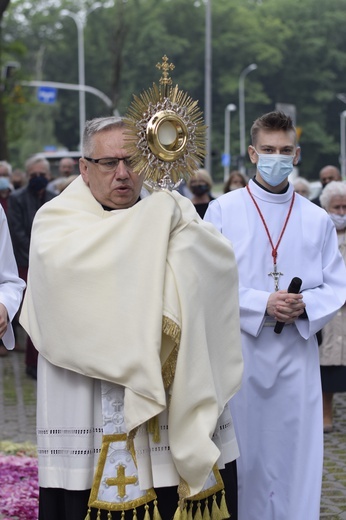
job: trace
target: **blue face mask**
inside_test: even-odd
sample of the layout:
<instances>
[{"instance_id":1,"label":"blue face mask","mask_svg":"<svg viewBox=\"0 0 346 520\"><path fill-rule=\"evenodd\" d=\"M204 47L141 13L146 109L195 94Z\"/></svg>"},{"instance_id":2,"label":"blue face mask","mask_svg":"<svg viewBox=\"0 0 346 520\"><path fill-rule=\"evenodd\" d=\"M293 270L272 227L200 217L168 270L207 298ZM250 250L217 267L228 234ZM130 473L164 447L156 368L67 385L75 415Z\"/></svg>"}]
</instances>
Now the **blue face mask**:
<instances>
[{"instance_id":1,"label":"blue face mask","mask_svg":"<svg viewBox=\"0 0 346 520\"><path fill-rule=\"evenodd\" d=\"M0 177L0 190L2 190L11 189L11 187L9 179L6 177Z\"/></svg>"},{"instance_id":2,"label":"blue face mask","mask_svg":"<svg viewBox=\"0 0 346 520\"><path fill-rule=\"evenodd\" d=\"M273 187L277 186L283 182L293 170L293 164L294 156L289 155L273 154L259 154L254 147L254 149L258 156L257 168L263 180L268 184Z\"/></svg>"}]
</instances>

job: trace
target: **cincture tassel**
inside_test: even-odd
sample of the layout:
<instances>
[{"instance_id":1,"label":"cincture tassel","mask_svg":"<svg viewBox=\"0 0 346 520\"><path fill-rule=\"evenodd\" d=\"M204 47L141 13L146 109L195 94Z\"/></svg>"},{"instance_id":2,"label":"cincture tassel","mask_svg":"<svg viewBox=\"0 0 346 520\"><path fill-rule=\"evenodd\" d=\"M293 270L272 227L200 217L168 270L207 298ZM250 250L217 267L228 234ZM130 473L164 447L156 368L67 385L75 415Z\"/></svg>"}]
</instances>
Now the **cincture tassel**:
<instances>
[{"instance_id":1,"label":"cincture tassel","mask_svg":"<svg viewBox=\"0 0 346 520\"><path fill-rule=\"evenodd\" d=\"M155 498L154 503L153 520L162 520L161 515L160 515L157 503L157 501Z\"/></svg>"},{"instance_id":2,"label":"cincture tassel","mask_svg":"<svg viewBox=\"0 0 346 520\"><path fill-rule=\"evenodd\" d=\"M195 514L193 514L193 508L196 501L182 500L179 503L174 516L173 520L226 520L231 516L228 510L225 498L225 491L222 489L221 494L220 507L217 502L217 497L215 493L212 497L212 501L211 510L210 509L209 502L208 498L205 499L203 513L202 515L202 506L200 501L197 502ZM189 505L186 503L189 502Z\"/></svg>"},{"instance_id":3,"label":"cincture tassel","mask_svg":"<svg viewBox=\"0 0 346 520\"><path fill-rule=\"evenodd\" d=\"M210 507L208 498L206 498L204 503L203 514L202 513L202 505L200 500L196 501L183 499L179 501L173 520L225 520L231 517L228 510L225 498L225 491L221 490L221 496L220 505L218 505L216 493L212 497L211 510ZM150 508L148 504L145 504L145 512L143 520L162 520L159 510L156 498L153 502L152 516L150 513ZM135 507L132 512L132 520L137 520L137 511ZM89 506L85 520L91 520L91 509ZM101 516L101 510L98 508L97 515L97 520L100 520ZM108 510L107 520L112 520L112 513ZM121 513L121 520L125 520L125 512L124 509ZM193 511L196 504L195 512Z\"/></svg>"},{"instance_id":4,"label":"cincture tassel","mask_svg":"<svg viewBox=\"0 0 346 520\"><path fill-rule=\"evenodd\" d=\"M158 507L156 498L153 503L153 510L152 517L150 514L149 505L145 503L145 512L143 520L162 520ZM89 507L87 511L87 514L84 520L91 520L91 508ZM137 520L137 510L135 507L132 511L132 520ZM96 520L101 520L101 509L97 509L97 515ZM111 511L108 511L107 516L107 520L112 520L112 515ZM121 510L121 520L125 520L125 510Z\"/></svg>"}]
</instances>

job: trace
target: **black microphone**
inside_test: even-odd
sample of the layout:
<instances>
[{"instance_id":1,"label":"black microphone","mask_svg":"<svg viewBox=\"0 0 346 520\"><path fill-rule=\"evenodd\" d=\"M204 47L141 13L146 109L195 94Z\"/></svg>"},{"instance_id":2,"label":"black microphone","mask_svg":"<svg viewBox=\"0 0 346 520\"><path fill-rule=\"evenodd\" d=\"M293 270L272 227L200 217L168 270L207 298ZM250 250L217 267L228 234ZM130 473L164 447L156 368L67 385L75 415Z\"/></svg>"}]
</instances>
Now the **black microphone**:
<instances>
[{"instance_id":1,"label":"black microphone","mask_svg":"<svg viewBox=\"0 0 346 520\"><path fill-rule=\"evenodd\" d=\"M301 284L302 286L302 280L298 277L294 277L291 281L287 290L288 293L292 293L297 294L300 292ZM284 322L277 321L274 328L274 332L277 334L281 333L285 324Z\"/></svg>"}]
</instances>

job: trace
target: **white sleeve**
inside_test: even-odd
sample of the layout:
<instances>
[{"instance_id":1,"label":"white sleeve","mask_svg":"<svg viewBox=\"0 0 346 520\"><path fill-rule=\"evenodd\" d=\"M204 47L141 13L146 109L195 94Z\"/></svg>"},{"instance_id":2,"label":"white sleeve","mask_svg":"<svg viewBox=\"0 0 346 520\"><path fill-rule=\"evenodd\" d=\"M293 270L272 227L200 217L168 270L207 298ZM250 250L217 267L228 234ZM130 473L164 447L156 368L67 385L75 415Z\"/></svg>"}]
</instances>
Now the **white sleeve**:
<instances>
[{"instance_id":1,"label":"white sleeve","mask_svg":"<svg viewBox=\"0 0 346 520\"><path fill-rule=\"evenodd\" d=\"M6 307L8 315L9 321L7 330L2 338L4 344L8 350L14 349L14 336L11 323L20 306L24 289L25 289L25 283L18 275L18 271L14 255L6 217L2 207L0 207L0 302Z\"/></svg>"}]
</instances>

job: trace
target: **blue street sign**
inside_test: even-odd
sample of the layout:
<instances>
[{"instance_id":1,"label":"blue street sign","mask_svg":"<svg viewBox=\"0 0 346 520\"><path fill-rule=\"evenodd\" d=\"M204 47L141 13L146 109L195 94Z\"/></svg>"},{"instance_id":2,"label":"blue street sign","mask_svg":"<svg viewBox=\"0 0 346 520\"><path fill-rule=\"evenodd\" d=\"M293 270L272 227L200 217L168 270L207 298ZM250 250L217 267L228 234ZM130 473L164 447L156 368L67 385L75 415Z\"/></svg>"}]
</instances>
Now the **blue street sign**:
<instances>
[{"instance_id":1,"label":"blue street sign","mask_svg":"<svg viewBox=\"0 0 346 520\"><path fill-rule=\"evenodd\" d=\"M222 156L221 160L223 168L224 167L229 167L231 164L231 156L232 155L223 153Z\"/></svg>"},{"instance_id":2,"label":"blue street sign","mask_svg":"<svg viewBox=\"0 0 346 520\"><path fill-rule=\"evenodd\" d=\"M54 104L56 100L57 96L57 88L53 87L42 86L37 89L37 97L38 101L43 103L50 104Z\"/></svg>"}]
</instances>

